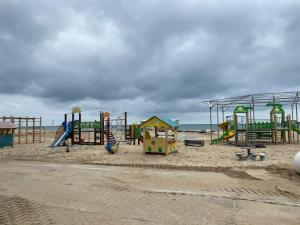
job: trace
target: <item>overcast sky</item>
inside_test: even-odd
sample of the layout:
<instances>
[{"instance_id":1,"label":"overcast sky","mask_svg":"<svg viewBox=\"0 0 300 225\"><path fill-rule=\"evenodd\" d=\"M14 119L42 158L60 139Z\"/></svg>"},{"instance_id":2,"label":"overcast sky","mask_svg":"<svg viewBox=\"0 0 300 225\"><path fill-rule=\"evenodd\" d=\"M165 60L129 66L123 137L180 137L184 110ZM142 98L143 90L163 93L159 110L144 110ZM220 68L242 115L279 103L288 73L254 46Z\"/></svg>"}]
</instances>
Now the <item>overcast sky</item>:
<instances>
[{"instance_id":1,"label":"overcast sky","mask_svg":"<svg viewBox=\"0 0 300 225\"><path fill-rule=\"evenodd\" d=\"M84 118L88 119L97 115L99 110L110 111L115 115L128 110L131 121L142 119L152 114L156 114L180 119L182 123L200 123L207 122L207 107L200 102L204 100L221 97L259 92L300 90L300 0L250 0L197 0L68 0L0 0L0 113L7 115L26 115L43 116L46 124L59 123L63 120L63 113L70 111L72 106L79 105L82 109Z\"/></svg>"}]
</instances>

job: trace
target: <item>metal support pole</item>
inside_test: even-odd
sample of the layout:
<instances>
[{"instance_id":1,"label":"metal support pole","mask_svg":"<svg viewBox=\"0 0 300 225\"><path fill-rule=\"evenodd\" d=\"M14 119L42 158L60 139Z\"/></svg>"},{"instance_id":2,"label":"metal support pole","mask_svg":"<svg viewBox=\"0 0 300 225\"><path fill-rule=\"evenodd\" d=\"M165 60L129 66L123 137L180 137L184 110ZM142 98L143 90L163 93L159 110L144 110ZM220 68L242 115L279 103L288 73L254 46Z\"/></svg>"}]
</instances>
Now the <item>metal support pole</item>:
<instances>
[{"instance_id":1,"label":"metal support pole","mask_svg":"<svg viewBox=\"0 0 300 225\"><path fill-rule=\"evenodd\" d=\"M224 124L225 120L224 111L224 107L220 108L222 109L222 121Z\"/></svg>"},{"instance_id":2,"label":"metal support pole","mask_svg":"<svg viewBox=\"0 0 300 225\"><path fill-rule=\"evenodd\" d=\"M33 118L32 123L32 135L33 143L35 143L35 118Z\"/></svg>"},{"instance_id":3,"label":"metal support pole","mask_svg":"<svg viewBox=\"0 0 300 225\"><path fill-rule=\"evenodd\" d=\"M238 117L236 113L234 113L234 120L235 134L235 145L238 145Z\"/></svg>"},{"instance_id":4,"label":"metal support pole","mask_svg":"<svg viewBox=\"0 0 300 225\"><path fill-rule=\"evenodd\" d=\"M275 135L274 134L275 132L273 127L271 130L271 142L274 143L275 141ZM272 111L270 114L270 121L271 123L274 122L274 127L275 125L275 123Z\"/></svg>"},{"instance_id":5,"label":"metal support pole","mask_svg":"<svg viewBox=\"0 0 300 225\"><path fill-rule=\"evenodd\" d=\"M248 147L249 141L249 120L248 111L246 114L246 144Z\"/></svg>"},{"instance_id":6,"label":"metal support pole","mask_svg":"<svg viewBox=\"0 0 300 225\"><path fill-rule=\"evenodd\" d=\"M220 108L222 109L222 122L224 123L225 122L224 111L224 107ZM224 131L223 129L223 133L224 135Z\"/></svg>"},{"instance_id":7,"label":"metal support pole","mask_svg":"<svg viewBox=\"0 0 300 225\"><path fill-rule=\"evenodd\" d=\"M289 115L287 116L288 130L288 142L290 145L292 141L291 138L292 140L291 129L291 115Z\"/></svg>"},{"instance_id":8,"label":"metal support pole","mask_svg":"<svg viewBox=\"0 0 300 225\"><path fill-rule=\"evenodd\" d=\"M254 124L255 122L255 111L254 104L253 102L252 111L252 115L253 113L252 118Z\"/></svg>"},{"instance_id":9,"label":"metal support pole","mask_svg":"<svg viewBox=\"0 0 300 225\"><path fill-rule=\"evenodd\" d=\"M277 120L278 122L277 116L278 115L274 114L274 121L275 121L274 125L275 139L275 144L278 144L278 136L277 131L278 133L277 124Z\"/></svg>"},{"instance_id":10,"label":"metal support pole","mask_svg":"<svg viewBox=\"0 0 300 225\"><path fill-rule=\"evenodd\" d=\"M254 129L254 132L252 133L256 134L256 129L255 122L256 124L255 115L255 104L253 94L251 98L252 98L252 115L253 113L252 118L253 121L252 121ZM254 135L253 138L253 142L257 141L256 140L256 135Z\"/></svg>"},{"instance_id":11,"label":"metal support pole","mask_svg":"<svg viewBox=\"0 0 300 225\"><path fill-rule=\"evenodd\" d=\"M25 133L25 142L27 145L28 141L28 115L26 118L26 126L25 130L26 128Z\"/></svg>"},{"instance_id":12,"label":"metal support pole","mask_svg":"<svg viewBox=\"0 0 300 225\"><path fill-rule=\"evenodd\" d=\"M40 117L39 130L40 130L39 137L39 142L42 143L42 117Z\"/></svg>"},{"instance_id":13,"label":"metal support pole","mask_svg":"<svg viewBox=\"0 0 300 225\"><path fill-rule=\"evenodd\" d=\"M124 126L125 132L124 131L125 139L126 141L127 139L127 112L125 112L124 115L124 121L125 119L124 124L125 122Z\"/></svg>"},{"instance_id":14,"label":"metal support pole","mask_svg":"<svg viewBox=\"0 0 300 225\"><path fill-rule=\"evenodd\" d=\"M18 130L18 144L21 144L21 125L22 121L20 116L18 119L19 123Z\"/></svg>"},{"instance_id":15,"label":"metal support pole","mask_svg":"<svg viewBox=\"0 0 300 225\"><path fill-rule=\"evenodd\" d=\"M110 117L108 117L107 122L107 143L111 143L110 140Z\"/></svg>"},{"instance_id":16,"label":"metal support pole","mask_svg":"<svg viewBox=\"0 0 300 225\"><path fill-rule=\"evenodd\" d=\"M210 113L210 133L211 145L212 143L212 106L209 107Z\"/></svg>"},{"instance_id":17,"label":"metal support pole","mask_svg":"<svg viewBox=\"0 0 300 225\"><path fill-rule=\"evenodd\" d=\"M292 124L294 120L294 109L293 104L291 104L292 118ZM295 140L294 131L292 131L292 138L294 142Z\"/></svg>"},{"instance_id":18,"label":"metal support pole","mask_svg":"<svg viewBox=\"0 0 300 225\"><path fill-rule=\"evenodd\" d=\"M101 132L100 136L101 136L100 144L103 145L104 145L104 135L105 129L104 125L105 127L104 121L104 117L102 112L100 112L100 116L101 126Z\"/></svg>"},{"instance_id":19,"label":"metal support pole","mask_svg":"<svg viewBox=\"0 0 300 225\"><path fill-rule=\"evenodd\" d=\"M217 103L217 131L218 139L220 137L219 132L219 107Z\"/></svg>"},{"instance_id":20,"label":"metal support pole","mask_svg":"<svg viewBox=\"0 0 300 225\"><path fill-rule=\"evenodd\" d=\"M81 135L81 113L79 113L78 126L78 131L79 141L78 139L80 145L81 143L82 138ZM93 129L95 129L94 132L95 133L94 144L96 144L96 128Z\"/></svg>"},{"instance_id":21,"label":"metal support pole","mask_svg":"<svg viewBox=\"0 0 300 225\"><path fill-rule=\"evenodd\" d=\"M252 132L253 123L252 120L252 108L250 104L249 111L247 114L248 120L247 118L248 122L247 127L248 138L248 142L251 142L253 145L253 141L255 133ZM251 133L250 131L251 129Z\"/></svg>"},{"instance_id":22,"label":"metal support pole","mask_svg":"<svg viewBox=\"0 0 300 225\"><path fill-rule=\"evenodd\" d=\"M94 132L94 145L96 145L97 133L97 131L95 127L93 128ZM88 133L90 133L89 131ZM90 140L89 141L90 143ZM81 142L80 143L81 145Z\"/></svg>"},{"instance_id":23,"label":"metal support pole","mask_svg":"<svg viewBox=\"0 0 300 225\"><path fill-rule=\"evenodd\" d=\"M297 91L296 98L296 106L295 104L296 108L295 106L296 110L296 125L299 130L298 117L298 100L299 94ZM297 132L297 142L299 142L299 135Z\"/></svg>"},{"instance_id":24,"label":"metal support pole","mask_svg":"<svg viewBox=\"0 0 300 225\"><path fill-rule=\"evenodd\" d=\"M72 113L72 123L71 121L72 129L72 133L71 137L72 141L71 139L72 142L72 145L76 144L75 143L75 134L74 130L75 126L75 115L76 114Z\"/></svg>"},{"instance_id":25,"label":"metal support pole","mask_svg":"<svg viewBox=\"0 0 300 225\"><path fill-rule=\"evenodd\" d=\"M282 113L282 117L281 121L283 130L281 132L281 138L284 144L285 142L286 144L286 133L285 129L287 126L287 122L285 120L285 113Z\"/></svg>"},{"instance_id":26,"label":"metal support pole","mask_svg":"<svg viewBox=\"0 0 300 225\"><path fill-rule=\"evenodd\" d=\"M249 122L252 123L252 108L250 104L249 109Z\"/></svg>"}]
</instances>

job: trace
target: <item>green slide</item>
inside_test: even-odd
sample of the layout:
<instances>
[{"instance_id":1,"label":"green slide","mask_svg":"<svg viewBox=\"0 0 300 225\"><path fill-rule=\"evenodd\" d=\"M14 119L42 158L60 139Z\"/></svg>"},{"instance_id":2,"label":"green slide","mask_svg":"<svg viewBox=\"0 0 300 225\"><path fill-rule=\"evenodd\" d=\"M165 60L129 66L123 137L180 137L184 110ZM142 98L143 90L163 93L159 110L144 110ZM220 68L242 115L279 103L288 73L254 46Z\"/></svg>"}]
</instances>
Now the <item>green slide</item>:
<instances>
[{"instance_id":1,"label":"green slide","mask_svg":"<svg viewBox=\"0 0 300 225\"><path fill-rule=\"evenodd\" d=\"M229 139L235 136L235 132L233 128L234 127L230 127L229 129L224 131L224 134L220 137L216 139L213 139L212 142L214 144L218 144L220 141L224 140Z\"/></svg>"}]
</instances>

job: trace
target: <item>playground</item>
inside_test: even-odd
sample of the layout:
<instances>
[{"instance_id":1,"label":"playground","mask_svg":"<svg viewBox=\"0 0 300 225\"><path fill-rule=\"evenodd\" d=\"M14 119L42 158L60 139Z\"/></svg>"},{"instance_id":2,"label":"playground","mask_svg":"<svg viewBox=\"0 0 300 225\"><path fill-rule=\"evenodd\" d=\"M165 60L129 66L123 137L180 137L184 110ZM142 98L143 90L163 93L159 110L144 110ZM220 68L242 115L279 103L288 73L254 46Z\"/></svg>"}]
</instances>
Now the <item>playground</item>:
<instances>
[{"instance_id":1,"label":"playground","mask_svg":"<svg viewBox=\"0 0 300 225\"><path fill-rule=\"evenodd\" d=\"M299 144L279 145L270 145L264 150L269 157L264 161L237 161L234 156L237 147L233 145L210 145L210 134L184 133L178 132L178 152L167 155L159 154L143 154L143 145L134 145L122 144L116 154L108 154L104 145L73 145L69 153L65 153L65 146L53 149L42 143L37 144L17 145L13 148L3 148L0 152L0 179L5 182L0 183L0 205L9 205L0 209L0 217L4 221L14 221L7 224L28 224L33 221L38 221L42 224L99 224L99 220L107 224L138 224L199 224L199 220L204 220L209 224L234 224L270 224L274 225L287 224L297 225L299 220L300 178L292 169L290 164L291 158L297 151ZM205 144L203 148L187 146L182 142L185 138L194 139L205 139ZM46 134L46 144L50 144L53 140L54 132ZM7 217L8 211L18 216L14 219ZM175 214L170 218L164 215ZM155 218L151 213L155 209ZM213 134L213 138L217 138L217 134Z\"/></svg>"},{"instance_id":2,"label":"playground","mask_svg":"<svg viewBox=\"0 0 300 225\"><path fill-rule=\"evenodd\" d=\"M237 169L242 171L247 168L263 168L272 169L282 175L289 177L297 177L292 168L291 162L292 158L297 152L299 148L299 144L279 145L271 144L263 149L254 149L254 153L263 151L267 154L267 159L263 161L238 161L235 156L235 152L239 151L239 148L234 145L225 145L221 144L215 145L210 145L210 134L206 134L187 132L178 132L177 153L173 153L168 155L158 154L145 154L143 151L143 144L137 145L120 144L117 154L112 155L107 153L105 149L105 145L78 145L70 146L70 152L66 154L66 147L64 146L53 149L48 147L53 140L54 132L50 132L46 134L46 143L21 145L15 145L14 148L3 148L0 152L0 158L10 160L23 160L68 163L79 163L113 165L123 165L143 167L143 166L164 167L174 166L179 168L183 167L200 170L209 171L228 171ZM183 141L187 138L196 140L199 139L204 140L205 143L204 147L185 146ZM213 133L213 138L217 138L217 134Z\"/></svg>"},{"instance_id":3,"label":"playground","mask_svg":"<svg viewBox=\"0 0 300 225\"><path fill-rule=\"evenodd\" d=\"M13 147L9 146L0 149L0 179L6 181L0 183L0 222L7 224L31 224L33 220L38 224L99 224L99 219L106 224L150 224L199 224L199 220L205 220L207 224L298 224L300 203L300 177L294 169L291 162L294 156L299 150L298 100L290 94L270 94L262 100L256 96L208 101L212 124L218 123L218 130L206 133L194 132L181 132L178 128L180 121L154 115L143 120L128 125L126 112L117 116L105 111L95 113L93 120L86 120L84 112L77 106L62 116L61 123L56 131L45 131L42 141L23 142L21 138L18 144L18 132L23 133L23 127L8 121L2 124L2 134L7 140L16 135ZM238 154L251 156L239 161ZM7 217L9 211L17 217ZM253 98L256 105L248 103ZM165 216L172 214L172 219Z\"/></svg>"},{"instance_id":4,"label":"playground","mask_svg":"<svg viewBox=\"0 0 300 225\"><path fill-rule=\"evenodd\" d=\"M298 92L249 95L205 101L210 110L210 123L218 123L218 130L204 134L196 132L178 132L179 121L153 116L129 125L126 111L120 115L114 117L108 112L96 112L94 119L86 122L84 112L78 107L73 107L72 111L62 116L62 122L56 132L50 131L45 132L43 139L44 143L23 143L18 134L22 133L23 126L15 124L14 134L16 134L14 148L3 148L0 152L0 157L6 159L31 160L36 161L82 163L112 165L173 167L183 167L225 172L229 170L243 168L262 168L274 171L280 174L296 177L291 163L293 157L299 150ZM43 129L39 123L39 132ZM66 146L71 151L66 153ZM22 118L13 120L18 122ZM112 155L107 153L117 153Z\"/></svg>"},{"instance_id":5,"label":"playground","mask_svg":"<svg viewBox=\"0 0 300 225\"><path fill-rule=\"evenodd\" d=\"M27 160L53 162L87 163L92 164L167 167L180 167L203 170L224 172L246 168L261 168L274 171L278 174L297 178L292 166L292 158L299 150L298 92L287 92L283 93L263 94L250 95L205 101L210 110L210 123L218 123L218 129L214 132L203 133L193 132L178 132L179 121L157 116L153 116L129 125L126 112L114 117L108 112L97 112L93 120L86 122L84 112L78 107L73 107L72 111L62 116L62 122L56 132L50 131L45 134L45 143L19 144L17 139L13 148L5 148L0 151L0 158L12 160ZM15 133L20 133L20 127L15 126Z\"/></svg>"},{"instance_id":6,"label":"playground","mask_svg":"<svg viewBox=\"0 0 300 225\"><path fill-rule=\"evenodd\" d=\"M80 107L73 107L72 112L64 114L64 120L61 125L57 129L53 142L48 146L51 148L55 148L67 144L66 141L71 140L71 145L104 145L105 141L108 144L114 144L118 141L119 142L126 141L127 137L127 113L125 112L123 118L111 119L109 112L100 112L98 116L99 120L89 121L82 121L82 115ZM71 119L67 118L71 115Z\"/></svg>"},{"instance_id":7,"label":"playground","mask_svg":"<svg viewBox=\"0 0 300 225\"><path fill-rule=\"evenodd\" d=\"M210 126L212 126L214 120L218 125L217 133L219 138L213 138L211 135L211 144L220 144L220 142L225 142L230 143L230 139L234 139L234 145L241 146L253 147L259 144L274 144L299 143L299 137L300 131L299 127L298 110L299 92L284 92L280 93L266 93L241 96L204 101L204 103L208 105L210 114Z\"/></svg>"}]
</instances>

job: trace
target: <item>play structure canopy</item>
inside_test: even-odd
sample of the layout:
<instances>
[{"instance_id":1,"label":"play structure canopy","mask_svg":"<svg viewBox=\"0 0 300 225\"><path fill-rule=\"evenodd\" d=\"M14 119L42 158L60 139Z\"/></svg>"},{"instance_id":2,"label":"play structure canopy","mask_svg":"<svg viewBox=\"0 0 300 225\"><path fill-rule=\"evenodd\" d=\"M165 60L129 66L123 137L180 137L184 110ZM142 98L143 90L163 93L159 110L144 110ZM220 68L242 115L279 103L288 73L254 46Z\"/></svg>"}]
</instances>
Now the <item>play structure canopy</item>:
<instances>
[{"instance_id":1,"label":"play structure canopy","mask_svg":"<svg viewBox=\"0 0 300 225\"><path fill-rule=\"evenodd\" d=\"M4 121L2 122L1 120L0 125L0 129L16 129L16 127L12 122L8 121Z\"/></svg>"},{"instance_id":2,"label":"play structure canopy","mask_svg":"<svg viewBox=\"0 0 300 225\"><path fill-rule=\"evenodd\" d=\"M271 104L271 103L275 104L279 103L283 105L295 105L300 99L300 91L297 91L293 92L286 92L270 93L248 94L250 95L237 96L233 97L216 99L209 100L202 102L208 105L212 108L217 106L221 108L232 107L240 106L241 105L262 106L266 106L266 104Z\"/></svg>"},{"instance_id":3,"label":"play structure canopy","mask_svg":"<svg viewBox=\"0 0 300 225\"><path fill-rule=\"evenodd\" d=\"M154 127L166 129L177 128L179 126L177 122L167 118L162 118L155 116L154 116L141 123L140 127L142 128L147 127Z\"/></svg>"},{"instance_id":4,"label":"play structure canopy","mask_svg":"<svg viewBox=\"0 0 300 225\"><path fill-rule=\"evenodd\" d=\"M283 108L278 106L274 106L271 111L271 113L276 114L284 113L284 109Z\"/></svg>"},{"instance_id":5,"label":"play structure canopy","mask_svg":"<svg viewBox=\"0 0 300 225\"><path fill-rule=\"evenodd\" d=\"M248 113L248 108L243 106L238 106L234 109L234 113Z\"/></svg>"}]
</instances>

